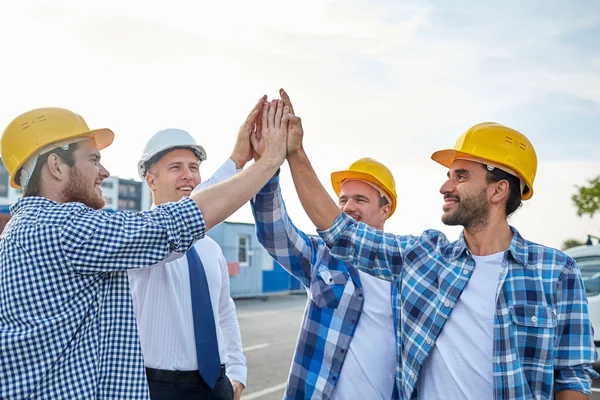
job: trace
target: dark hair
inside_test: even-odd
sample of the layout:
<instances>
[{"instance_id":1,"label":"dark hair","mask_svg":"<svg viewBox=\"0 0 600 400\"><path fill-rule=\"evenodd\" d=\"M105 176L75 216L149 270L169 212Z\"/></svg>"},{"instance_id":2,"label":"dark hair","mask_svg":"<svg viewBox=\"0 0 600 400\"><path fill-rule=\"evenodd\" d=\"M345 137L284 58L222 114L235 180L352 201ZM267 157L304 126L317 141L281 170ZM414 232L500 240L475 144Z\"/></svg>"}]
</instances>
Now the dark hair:
<instances>
[{"instance_id":1,"label":"dark hair","mask_svg":"<svg viewBox=\"0 0 600 400\"><path fill-rule=\"evenodd\" d=\"M388 204L390 204L389 203L388 199L380 194L379 193L379 197L378 204L379 208L380 208Z\"/></svg>"},{"instance_id":2,"label":"dark hair","mask_svg":"<svg viewBox=\"0 0 600 400\"><path fill-rule=\"evenodd\" d=\"M509 184L509 196L506 205L506 217L508 217L514 213L522 204L522 196L520 190L520 182L519 178L504 171L498 168L494 168L491 172L485 165L482 165L487 171L486 179L487 183L494 183L505 179Z\"/></svg>"},{"instance_id":3,"label":"dark hair","mask_svg":"<svg viewBox=\"0 0 600 400\"><path fill-rule=\"evenodd\" d=\"M24 190L23 197L34 196L40 196L42 187L41 182L41 170L44 164L47 162L48 158L51 154L55 154L70 167L75 166L75 158L73 153L77 148L79 143L71 143L65 151L61 146L48 152L39 157L36 163L34 170L28 183ZM15 178L16 183L20 183L20 177L21 169L19 169Z\"/></svg>"}]
</instances>

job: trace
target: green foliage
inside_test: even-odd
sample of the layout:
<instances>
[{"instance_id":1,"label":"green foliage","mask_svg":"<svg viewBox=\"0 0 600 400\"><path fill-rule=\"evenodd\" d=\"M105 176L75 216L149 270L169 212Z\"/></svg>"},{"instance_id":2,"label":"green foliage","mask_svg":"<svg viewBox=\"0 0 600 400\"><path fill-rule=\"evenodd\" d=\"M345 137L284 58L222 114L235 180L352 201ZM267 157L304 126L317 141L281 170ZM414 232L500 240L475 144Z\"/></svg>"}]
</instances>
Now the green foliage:
<instances>
[{"instance_id":1,"label":"green foliage","mask_svg":"<svg viewBox=\"0 0 600 400\"><path fill-rule=\"evenodd\" d=\"M563 251L573 247L579 246L584 244L584 243L574 239L568 239L564 241L561 247L561 251L562 249Z\"/></svg>"},{"instance_id":2,"label":"green foliage","mask_svg":"<svg viewBox=\"0 0 600 400\"><path fill-rule=\"evenodd\" d=\"M600 175L594 179L589 180L589 186L582 186L580 187L576 186L577 190L576 194L572 195L572 200L577 208L577 216L588 215L592 217L596 212L600 212Z\"/></svg>"}]
</instances>

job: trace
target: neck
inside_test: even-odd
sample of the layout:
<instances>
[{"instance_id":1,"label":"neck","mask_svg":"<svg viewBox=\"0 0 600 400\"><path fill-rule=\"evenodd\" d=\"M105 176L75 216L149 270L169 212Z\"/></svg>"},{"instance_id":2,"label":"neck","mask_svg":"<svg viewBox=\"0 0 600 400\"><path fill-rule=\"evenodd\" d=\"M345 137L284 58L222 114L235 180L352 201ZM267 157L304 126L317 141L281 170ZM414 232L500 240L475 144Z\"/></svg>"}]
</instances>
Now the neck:
<instances>
[{"instance_id":1,"label":"neck","mask_svg":"<svg viewBox=\"0 0 600 400\"><path fill-rule=\"evenodd\" d=\"M505 218L503 221L488 224L485 228L473 231L466 229L464 231L465 240L469 249L473 255L484 256L502 252L508 249L513 236L513 234Z\"/></svg>"}]
</instances>

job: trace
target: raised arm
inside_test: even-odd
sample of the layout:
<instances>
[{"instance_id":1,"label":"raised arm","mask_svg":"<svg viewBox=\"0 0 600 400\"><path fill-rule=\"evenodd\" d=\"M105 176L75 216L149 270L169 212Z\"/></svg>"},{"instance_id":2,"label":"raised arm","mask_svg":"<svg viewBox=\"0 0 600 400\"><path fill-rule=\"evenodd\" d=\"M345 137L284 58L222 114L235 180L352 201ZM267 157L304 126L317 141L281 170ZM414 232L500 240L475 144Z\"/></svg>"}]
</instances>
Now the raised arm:
<instances>
[{"instance_id":1,"label":"raised arm","mask_svg":"<svg viewBox=\"0 0 600 400\"><path fill-rule=\"evenodd\" d=\"M256 223L256 229L258 240L274 259L286 270L302 283L306 287L310 286L313 266L315 262L317 252L327 250L323 242L317 238L311 238L294 226L288 215L283 201L279 184L279 176L275 176L269 182L255 197L251 202L252 209Z\"/></svg>"}]
</instances>

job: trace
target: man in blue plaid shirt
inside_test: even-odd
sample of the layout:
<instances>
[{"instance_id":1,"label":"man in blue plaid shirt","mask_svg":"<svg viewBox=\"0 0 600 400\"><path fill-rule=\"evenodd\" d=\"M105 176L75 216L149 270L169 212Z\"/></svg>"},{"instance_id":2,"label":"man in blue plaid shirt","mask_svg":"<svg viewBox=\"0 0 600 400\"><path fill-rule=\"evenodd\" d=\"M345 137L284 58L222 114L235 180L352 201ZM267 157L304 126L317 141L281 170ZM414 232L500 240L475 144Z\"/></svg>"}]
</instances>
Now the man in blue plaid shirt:
<instances>
[{"instance_id":1,"label":"man in blue plaid shirt","mask_svg":"<svg viewBox=\"0 0 600 400\"><path fill-rule=\"evenodd\" d=\"M275 176L257 195L251 202L256 222L257 237L273 258L306 287L309 298L302 323L284 399L390 399L394 394L396 362L395 351L395 316L393 310L397 292L396 287L389 282L377 279L331 256L325 243L317 237L310 237L295 227L287 214L279 184L279 176ZM347 170L335 172L331 175L334 190L339 198L339 208L354 219L383 230L385 222L395 211L397 198L394 179L388 168L374 160L365 158L356 161ZM289 104L287 94L281 89L281 97ZM256 144L257 153L261 152L260 145Z\"/></svg>"},{"instance_id":2,"label":"man in blue plaid shirt","mask_svg":"<svg viewBox=\"0 0 600 400\"><path fill-rule=\"evenodd\" d=\"M223 220L250 199L275 173L285 158L288 115L279 101L263 137L268 143L268 155L227 181L184 198L176 203L165 203L152 210L140 213L103 211L102 181L110 175L100 162L100 151L111 144L114 136L109 129L91 130L80 116L68 110L56 108L36 109L18 116L5 130L0 141L0 152L10 176L11 186L25 188L24 196L11 208L12 218L0 237L0 399L148 399L148 389L126 270L150 266L166 258L182 256L211 227ZM237 143L244 158L248 161L252 155L249 137L265 99L261 99L240 130Z\"/></svg>"},{"instance_id":3,"label":"man in blue plaid shirt","mask_svg":"<svg viewBox=\"0 0 600 400\"><path fill-rule=\"evenodd\" d=\"M319 182L302 147L302 124L296 124L289 132L287 157L302 204L334 256L379 278L393 282L398 288L397 385L402 399L587 399L591 392L591 378L599 377L590 366L597 357L587 306L587 301L580 272L574 260L557 250L527 241L507 221L507 217L532 196L537 160L533 147L525 136L514 130L495 123L484 123L475 126L460 137L453 149L434 153L432 159L449 168L448 179L440 189L444 199L442 222L448 225L461 225L465 228L458 241L450 243L440 231L427 230L421 236L402 236L386 233L356 221L340 211Z\"/></svg>"}]
</instances>

